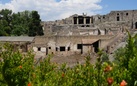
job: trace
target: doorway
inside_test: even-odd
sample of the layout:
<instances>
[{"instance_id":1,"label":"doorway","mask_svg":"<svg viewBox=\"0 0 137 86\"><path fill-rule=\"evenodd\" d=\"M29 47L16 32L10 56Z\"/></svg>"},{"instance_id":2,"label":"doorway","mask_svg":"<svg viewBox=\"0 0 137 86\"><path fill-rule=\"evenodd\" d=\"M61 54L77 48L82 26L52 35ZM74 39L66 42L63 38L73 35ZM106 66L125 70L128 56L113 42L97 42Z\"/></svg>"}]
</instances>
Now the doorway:
<instances>
[{"instance_id":1,"label":"doorway","mask_svg":"<svg viewBox=\"0 0 137 86\"><path fill-rule=\"evenodd\" d=\"M95 52L97 53L99 50L99 41L97 41L93 43L94 51Z\"/></svg>"},{"instance_id":2,"label":"doorway","mask_svg":"<svg viewBox=\"0 0 137 86\"><path fill-rule=\"evenodd\" d=\"M83 54L83 45L81 44L77 44L77 49L80 49L81 50L81 54Z\"/></svg>"},{"instance_id":3,"label":"doorway","mask_svg":"<svg viewBox=\"0 0 137 86\"><path fill-rule=\"evenodd\" d=\"M135 24L135 29L137 29L137 21Z\"/></svg>"}]
</instances>

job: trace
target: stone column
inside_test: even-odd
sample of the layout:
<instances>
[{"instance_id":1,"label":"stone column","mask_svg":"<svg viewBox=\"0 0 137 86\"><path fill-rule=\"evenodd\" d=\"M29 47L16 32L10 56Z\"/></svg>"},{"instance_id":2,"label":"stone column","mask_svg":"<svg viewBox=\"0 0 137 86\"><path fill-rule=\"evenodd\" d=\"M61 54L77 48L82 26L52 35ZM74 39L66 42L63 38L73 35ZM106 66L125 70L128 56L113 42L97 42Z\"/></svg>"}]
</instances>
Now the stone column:
<instances>
[{"instance_id":1,"label":"stone column","mask_svg":"<svg viewBox=\"0 0 137 86\"><path fill-rule=\"evenodd\" d=\"M91 24L93 20L92 19L91 17L90 19L90 24Z\"/></svg>"}]
</instances>

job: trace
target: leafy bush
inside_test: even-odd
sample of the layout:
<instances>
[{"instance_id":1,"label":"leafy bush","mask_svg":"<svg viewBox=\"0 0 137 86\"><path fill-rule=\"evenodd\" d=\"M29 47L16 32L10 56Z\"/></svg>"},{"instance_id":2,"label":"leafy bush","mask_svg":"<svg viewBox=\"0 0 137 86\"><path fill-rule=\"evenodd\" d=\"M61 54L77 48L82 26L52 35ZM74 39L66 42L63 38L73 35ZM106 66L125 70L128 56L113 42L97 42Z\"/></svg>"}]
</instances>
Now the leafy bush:
<instances>
[{"instance_id":1,"label":"leafy bush","mask_svg":"<svg viewBox=\"0 0 137 86\"><path fill-rule=\"evenodd\" d=\"M39 65L35 65L34 54L31 52L26 53L28 54L23 54L18 51L14 51L13 47L15 47L10 44L6 44L1 48L1 52L0 57L2 59L0 63L0 85L3 86L120 86L127 86L125 85L132 86L136 86L137 80L137 63L136 65L137 59L137 53L136 55L137 49L135 44L135 40L136 36L132 37L129 34L129 39L128 39L126 47L124 48L119 49L116 53L114 57L116 58L114 62L110 62L109 63L107 54L104 54L102 51L98 52L97 61L95 65L91 64L90 61L90 56L85 57L85 64L81 64L77 63L73 68L67 67L65 63L60 66L59 65L55 63L51 63L50 60L51 56L40 61Z\"/></svg>"}]
</instances>

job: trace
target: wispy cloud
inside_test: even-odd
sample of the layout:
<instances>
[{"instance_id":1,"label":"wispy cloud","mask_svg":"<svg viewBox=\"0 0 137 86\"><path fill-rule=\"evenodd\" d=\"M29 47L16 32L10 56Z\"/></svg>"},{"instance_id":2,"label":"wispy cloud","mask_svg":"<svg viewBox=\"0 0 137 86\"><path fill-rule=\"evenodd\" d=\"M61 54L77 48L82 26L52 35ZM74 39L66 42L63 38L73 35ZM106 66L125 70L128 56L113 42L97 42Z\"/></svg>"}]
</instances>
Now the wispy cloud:
<instances>
[{"instance_id":1,"label":"wispy cloud","mask_svg":"<svg viewBox=\"0 0 137 86\"><path fill-rule=\"evenodd\" d=\"M102 9L102 7L98 4L102 1L100 0L59 0L61 1L53 0L10 0L12 1L4 4L0 4L0 10L5 8L13 10L13 12L18 12L26 10L36 10L38 11L40 15L42 20L53 20L65 18L71 16L69 15L77 14L88 13L86 14L91 15L95 14L96 11Z\"/></svg>"}]
</instances>

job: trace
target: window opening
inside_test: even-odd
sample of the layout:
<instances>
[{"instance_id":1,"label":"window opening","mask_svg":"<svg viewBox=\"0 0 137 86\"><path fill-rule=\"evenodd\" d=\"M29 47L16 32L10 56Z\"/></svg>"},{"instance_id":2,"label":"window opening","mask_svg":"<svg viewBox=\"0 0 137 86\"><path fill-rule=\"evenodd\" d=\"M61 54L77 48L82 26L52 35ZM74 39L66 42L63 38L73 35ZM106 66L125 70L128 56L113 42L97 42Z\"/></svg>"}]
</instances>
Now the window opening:
<instances>
[{"instance_id":1,"label":"window opening","mask_svg":"<svg viewBox=\"0 0 137 86\"><path fill-rule=\"evenodd\" d=\"M70 47L68 47L68 51L70 51Z\"/></svg>"},{"instance_id":2,"label":"window opening","mask_svg":"<svg viewBox=\"0 0 137 86\"><path fill-rule=\"evenodd\" d=\"M77 49L82 49L82 44L77 44Z\"/></svg>"},{"instance_id":3,"label":"window opening","mask_svg":"<svg viewBox=\"0 0 137 86\"><path fill-rule=\"evenodd\" d=\"M116 14L119 15L119 13Z\"/></svg>"},{"instance_id":4,"label":"window opening","mask_svg":"<svg viewBox=\"0 0 137 86\"><path fill-rule=\"evenodd\" d=\"M137 21L135 24L135 29L137 29Z\"/></svg>"},{"instance_id":5,"label":"window opening","mask_svg":"<svg viewBox=\"0 0 137 86\"><path fill-rule=\"evenodd\" d=\"M86 24L90 24L90 18L86 18Z\"/></svg>"},{"instance_id":6,"label":"window opening","mask_svg":"<svg viewBox=\"0 0 137 86\"><path fill-rule=\"evenodd\" d=\"M84 24L84 18L80 16L78 19L79 19L79 24Z\"/></svg>"},{"instance_id":7,"label":"window opening","mask_svg":"<svg viewBox=\"0 0 137 86\"><path fill-rule=\"evenodd\" d=\"M117 17L117 21L120 21L120 19L121 18Z\"/></svg>"},{"instance_id":8,"label":"window opening","mask_svg":"<svg viewBox=\"0 0 137 86\"><path fill-rule=\"evenodd\" d=\"M81 27L85 27L83 24Z\"/></svg>"},{"instance_id":9,"label":"window opening","mask_svg":"<svg viewBox=\"0 0 137 86\"><path fill-rule=\"evenodd\" d=\"M38 51L41 51L41 47L38 47Z\"/></svg>"},{"instance_id":10,"label":"window opening","mask_svg":"<svg viewBox=\"0 0 137 86\"><path fill-rule=\"evenodd\" d=\"M96 52L96 54L99 50L98 51L99 47L99 41L98 41L94 43L93 42L94 52Z\"/></svg>"},{"instance_id":11,"label":"window opening","mask_svg":"<svg viewBox=\"0 0 137 86\"><path fill-rule=\"evenodd\" d=\"M65 51L65 47L63 45L61 48L60 46L60 51Z\"/></svg>"},{"instance_id":12,"label":"window opening","mask_svg":"<svg viewBox=\"0 0 137 86\"><path fill-rule=\"evenodd\" d=\"M56 51L58 51L58 47L56 47Z\"/></svg>"},{"instance_id":13,"label":"window opening","mask_svg":"<svg viewBox=\"0 0 137 86\"><path fill-rule=\"evenodd\" d=\"M74 24L77 24L77 17L74 17Z\"/></svg>"},{"instance_id":14,"label":"window opening","mask_svg":"<svg viewBox=\"0 0 137 86\"><path fill-rule=\"evenodd\" d=\"M105 16L103 16L103 19L105 19Z\"/></svg>"}]
</instances>

